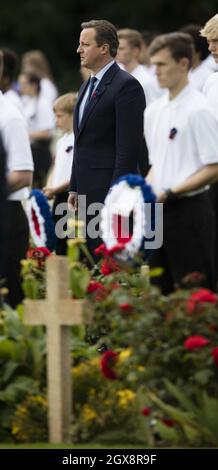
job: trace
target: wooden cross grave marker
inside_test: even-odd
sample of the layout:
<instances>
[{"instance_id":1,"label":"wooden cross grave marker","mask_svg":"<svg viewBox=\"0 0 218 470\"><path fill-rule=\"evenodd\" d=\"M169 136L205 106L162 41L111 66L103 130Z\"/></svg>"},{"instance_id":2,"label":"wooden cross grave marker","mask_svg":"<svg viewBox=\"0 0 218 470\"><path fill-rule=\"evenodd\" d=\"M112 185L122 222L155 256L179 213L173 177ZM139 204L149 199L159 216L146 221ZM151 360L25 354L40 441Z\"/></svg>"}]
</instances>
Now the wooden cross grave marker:
<instances>
[{"instance_id":1,"label":"wooden cross grave marker","mask_svg":"<svg viewBox=\"0 0 218 470\"><path fill-rule=\"evenodd\" d=\"M71 422L72 410L72 383L70 347L70 326L75 325L83 324L83 309L84 301L80 300L72 300L69 296L68 290L69 282L69 272L67 259L63 256L50 256L46 262L46 287L47 295L45 300L36 300L24 299L24 323L30 325L45 325L47 330L47 373L48 407L49 442L69 442L69 434Z\"/></svg>"}]
</instances>

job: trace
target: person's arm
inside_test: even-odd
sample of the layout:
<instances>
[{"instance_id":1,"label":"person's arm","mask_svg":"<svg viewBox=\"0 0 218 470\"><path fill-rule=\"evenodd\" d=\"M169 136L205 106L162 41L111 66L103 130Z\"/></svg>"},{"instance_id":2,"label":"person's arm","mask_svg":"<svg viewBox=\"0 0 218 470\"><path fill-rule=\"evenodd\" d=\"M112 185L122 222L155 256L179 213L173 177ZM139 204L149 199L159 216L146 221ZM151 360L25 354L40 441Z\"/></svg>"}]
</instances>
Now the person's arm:
<instances>
[{"instance_id":1,"label":"person's arm","mask_svg":"<svg viewBox=\"0 0 218 470\"><path fill-rule=\"evenodd\" d=\"M44 140L48 140L50 139L52 135L52 131L50 130L42 130L40 131L34 131L29 133L29 135L31 142L35 140L36 139Z\"/></svg>"},{"instance_id":2,"label":"person's arm","mask_svg":"<svg viewBox=\"0 0 218 470\"><path fill-rule=\"evenodd\" d=\"M145 179L148 184L152 185L153 181L153 168L152 166L149 170L147 175Z\"/></svg>"},{"instance_id":3,"label":"person's arm","mask_svg":"<svg viewBox=\"0 0 218 470\"><path fill-rule=\"evenodd\" d=\"M143 137L143 114L145 106L145 98L143 89L137 80L133 79L129 79L125 84L118 94L115 102L116 116L116 154L115 167L112 180L131 172L136 172L138 162L138 158L141 148Z\"/></svg>"},{"instance_id":4,"label":"person's arm","mask_svg":"<svg viewBox=\"0 0 218 470\"><path fill-rule=\"evenodd\" d=\"M12 193L25 187L29 187L32 183L32 179L33 173L32 171L13 171L8 174L7 178L8 188L9 193Z\"/></svg>"},{"instance_id":5,"label":"person's arm","mask_svg":"<svg viewBox=\"0 0 218 470\"><path fill-rule=\"evenodd\" d=\"M47 186L43 188L43 192L48 199L50 199L54 197L55 195L60 193L67 192L69 188L70 181L68 181L64 183L63 184L53 188L48 186Z\"/></svg>"},{"instance_id":6,"label":"person's arm","mask_svg":"<svg viewBox=\"0 0 218 470\"><path fill-rule=\"evenodd\" d=\"M218 163L213 163L215 164L206 165L189 177L182 183L176 186L169 188L176 197L180 197L184 194L193 191L197 190L209 184L211 184L218 180ZM158 202L164 202L167 198L166 192L163 192L158 195Z\"/></svg>"}]
</instances>

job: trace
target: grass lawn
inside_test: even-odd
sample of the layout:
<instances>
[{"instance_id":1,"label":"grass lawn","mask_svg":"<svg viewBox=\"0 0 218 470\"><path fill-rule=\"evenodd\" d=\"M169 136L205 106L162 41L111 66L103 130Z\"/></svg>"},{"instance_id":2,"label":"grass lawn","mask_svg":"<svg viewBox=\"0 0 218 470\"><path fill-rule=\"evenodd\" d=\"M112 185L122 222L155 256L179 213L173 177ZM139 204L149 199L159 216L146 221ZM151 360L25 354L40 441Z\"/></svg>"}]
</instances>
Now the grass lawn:
<instances>
[{"instance_id":1,"label":"grass lawn","mask_svg":"<svg viewBox=\"0 0 218 470\"><path fill-rule=\"evenodd\" d=\"M0 444L0 449L146 449L146 446L143 447L139 445L129 445L131 444L126 445L122 444L112 445L93 443L88 444L80 444L76 445L72 444L66 444L62 443L58 444L46 443L14 444L12 443L8 444L4 443L6 444Z\"/></svg>"}]
</instances>

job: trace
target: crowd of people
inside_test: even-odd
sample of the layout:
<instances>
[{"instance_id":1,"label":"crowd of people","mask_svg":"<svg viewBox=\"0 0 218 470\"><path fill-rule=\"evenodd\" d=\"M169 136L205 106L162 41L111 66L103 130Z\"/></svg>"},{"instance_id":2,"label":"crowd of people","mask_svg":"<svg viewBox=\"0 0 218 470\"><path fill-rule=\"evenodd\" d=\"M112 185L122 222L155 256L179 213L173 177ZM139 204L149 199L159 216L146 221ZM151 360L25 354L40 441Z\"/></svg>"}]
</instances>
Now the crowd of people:
<instances>
[{"instance_id":1,"label":"crowd of people","mask_svg":"<svg viewBox=\"0 0 218 470\"><path fill-rule=\"evenodd\" d=\"M155 280L163 293L167 294L180 284L186 274L198 271L202 276L202 284L216 291L218 286L218 98L218 13L203 26L192 24L184 26L180 31L166 34L125 28L118 30L107 20L93 20L82 24L77 52L80 56L82 85L78 92L68 90L60 97L56 87L46 58L42 51L27 51L21 59L19 68L16 52L6 48L0 48L0 214L1 218L0 237L0 276L8 289L7 301L14 308L23 298L20 275L20 261L26 257L29 241L29 229L25 209L25 203L31 186L40 189L48 199L53 201L53 216L56 224L59 220L58 204L65 202L75 212L84 199L79 196L86 196L86 228L94 223L95 213L89 210L93 203L103 203L111 186L116 179L129 173L140 173L152 186L159 203L163 203L163 245L151 253L148 262L151 267L163 267L163 275ZM101 243L100 234L94 238L87 229L86 235L88 247L94 257L95 248ZM56 254L66 254L66 239L57 237ZM62 131L62 135L54 146L55 127Z\"/></svg>"}]
</instances>

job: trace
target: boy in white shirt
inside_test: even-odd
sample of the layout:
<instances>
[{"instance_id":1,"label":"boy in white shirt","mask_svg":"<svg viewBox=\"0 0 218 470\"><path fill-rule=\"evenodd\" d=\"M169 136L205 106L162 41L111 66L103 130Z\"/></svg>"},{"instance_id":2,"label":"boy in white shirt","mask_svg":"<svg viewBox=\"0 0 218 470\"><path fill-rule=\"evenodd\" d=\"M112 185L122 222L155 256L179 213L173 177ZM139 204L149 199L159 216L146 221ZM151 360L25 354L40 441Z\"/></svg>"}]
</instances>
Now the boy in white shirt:
<instances>
[{"instance_id":1,"label":"boy in white shirt","mask_svg":"<svg viewBox=\"0 0 218 470\"><path fill-rule=\"evenodd\" d=\"M218 14L216 14L206 23L204 27L200 32L201 36L205 37L208 42L208 48L216 64L218 64ZM203 89L203 91L207 99L210 108L217 120L218 118L218 71L210 75L207 80Z\"/></svg>"},{"instance_id":2,"label":"boy in white shirt","mask_svg":"<svg viewBox=\"0 0 218 470\"><path fill-rule=\"evenodd\" d=\"M158 36L150 45L151 62L156 66L156 72L160 86L168 88L168 93L145 109L145 135L149 153L149 159L152 166L147 179L152 184L157 196L157 201L164 203L163 214L163 244L161 248L153 252L150 261L151 267L163 266L164 274L157 281L165 294L171 292L175 286L178 286L186 275L196 271L200 272L204 277L204 286L212 289L216 287L214 254L215 250L215 237L214 216L208 194L208 186L218 179L218 148L217 144L218 124L213 115L208 109L205 97L188 83L188 71L191 65L193 46L190 36L181 32Z\"/></svg>"},{"instance_id":3,"label":"boy in white shirt","mask_svg":"<svg viewBox=\"0 0 218 470\"><path fill-rule=\"evenodd\" d=\"M56 148L56 154L54 166L49 186L44 187L43 190L48 199L54 198L53 212L53 216L56 224L63 215L60 216L55 214L58 204L67 202L70 179L72 168L74 143L73 122L73 114L77 98L77 93L69 93L58 97L54 103L53 108L55 115L57 128L64 132L64 135L58 140ZM61 239L57 237L56 244L56 254L61 255L65 255L67 246L66 242L66 238Z\"/></svg>"}]
</instances>

